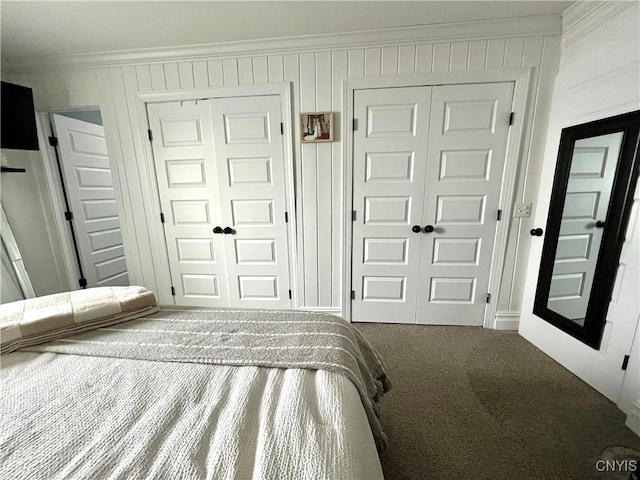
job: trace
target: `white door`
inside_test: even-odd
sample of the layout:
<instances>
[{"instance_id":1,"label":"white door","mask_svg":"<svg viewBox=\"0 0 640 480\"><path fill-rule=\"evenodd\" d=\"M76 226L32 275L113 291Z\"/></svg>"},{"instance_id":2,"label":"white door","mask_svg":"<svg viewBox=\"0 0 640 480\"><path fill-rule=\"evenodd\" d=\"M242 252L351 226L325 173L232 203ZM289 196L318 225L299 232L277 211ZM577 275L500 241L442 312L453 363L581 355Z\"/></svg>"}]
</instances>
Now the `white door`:
<instances>
[{"instance_id":1,"label":"white door","mask_svg":"<svg viewBox=\"0 0 640 480\"><path fill-rule=\"evenodd\" d=\"M124 253L118 210L115 197L113 180L103 127L98 125L55 114L52 117L56 136L59 142L58 148L63 169L64 182L69 200L83 272L89 287L129 285L128 273Z\"/></svg>"},{"instance_id":2,"label":"white door","mask_svg":"<svg viewBox=\"0 0 640 480\"><path fill-rule=\"evenodd\" d=\"M221 226L232 229L232 233L221 235L225 245L227 276L231 306L249 308L290 308L289 266L287 238L284 153L279 96L264 96L221 98L211 100L216 164L218 175L218 189L221 200Z\"/></svg>"},{"instance_id":3,"label":"white door","mask_svg":"<svg viewBox=\"0 0 640 480\"><path fill-rule=\"evenodd\" d=\"M176 303L180 305L257 308L290 308L287 236L283 139L279 96L254 96L148 105L149 123L154 136L152 143L162 209L165 217L164 226Z\"/></svg>"},{"instance_id":4,"label":"white door","mask_svg":"<svg viewBox=\"0 0 640 480\"><path fill-rule=\"evenodd\" d=\"M581 139L575 142L561 222L554 267L550 286L548 308L583 325L591 290L596 264L602 238L604 224L600 223L606 218L623 132L618 132L591 138Z\"/></svg>"},{"instance_id":5,"label":"white door","mask_svg":"<svg viewBox=\"0 0 640 480\"><path fill-rule=\"evenodd\" d=\"M215 161L210 105L208 101L151 104L147 106L150 127L153 133L152 146L164 223L164 229L173 287L177 305L204 306L229 306L229 297L226 275L226 257L222 235L213 234L213 227L222 224L217 172Z\"/></svg>"},{"instance_id":6,"label":"white door","mask_svg":"<svg viewBox=\"0 0 640 480\"><path fill-rule=\"evenodd\" d=\"M429 128L431 87L408 87L356 91L354 98L354 114L359 127L354 133L353 207L356 213L353 226L352 261L352 288L354 295L352 306L352 320L403 323L414 323L418 291L421 233L412 231L412 226L422 226L427 149L427 135Z\"/></svg>"},{"instance_id":7,"label":"white door","mask_svg":"<svg viewBox=\"0 0 640 480\"><path fill-rule=\"evenodd\" d=\"M352 285L354 292L353 321L473 325L482 325L492 257L509 126L513 88L511 83L366 90L356 92L354 110L360 128L354 133L354 209Z\"/></svg>"}]
</instances>

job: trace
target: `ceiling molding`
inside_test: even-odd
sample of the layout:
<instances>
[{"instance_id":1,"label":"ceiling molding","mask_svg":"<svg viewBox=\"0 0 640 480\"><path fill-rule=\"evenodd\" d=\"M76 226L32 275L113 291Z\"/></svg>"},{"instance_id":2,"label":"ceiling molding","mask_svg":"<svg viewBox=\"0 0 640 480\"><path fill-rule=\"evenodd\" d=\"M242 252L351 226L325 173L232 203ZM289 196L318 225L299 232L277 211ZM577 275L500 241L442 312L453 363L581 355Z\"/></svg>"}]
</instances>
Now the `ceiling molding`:
<instances>
[{"instance_id":1,"label":"ceiling molding","mask_svg":"<svg viewBox=\"0 0 640 480\"><path fill-rule=\"evenodd\" d=\"M565 48L579 40L607 21L621 12L638 4L634 1L604 1L600 2L582 1L576 1L562 13L562 48Z\"/></svg>"},{"instance_id":2,"label":"ceiling molding","mask_svg":"<svg viewBox=\"0 0 640 480\"><path fill-rule=\"evenodd\" d=\"M212 44L141 49L83 54L37 57L3 58L3 68L14 73L29 73L43 71L106 67L146 63L159 63L188 60L209 59L220 57L239 57L253 55L284 54L289 52L322 51L344 48L355 48L374 47L383 45L422 42L426 43L530 36L559 35L561 31L561 15L540 15L492 20L381 29L335 34L326 34L216 43Z\"/></svg>"}]
</instances>

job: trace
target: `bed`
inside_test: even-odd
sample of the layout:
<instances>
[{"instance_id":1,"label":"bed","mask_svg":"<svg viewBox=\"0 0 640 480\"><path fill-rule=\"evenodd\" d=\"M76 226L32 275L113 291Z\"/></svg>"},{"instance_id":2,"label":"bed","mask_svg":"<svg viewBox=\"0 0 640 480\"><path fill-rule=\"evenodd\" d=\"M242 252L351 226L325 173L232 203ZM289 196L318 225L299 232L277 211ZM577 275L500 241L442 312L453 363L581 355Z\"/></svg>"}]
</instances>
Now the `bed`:
<instances>
[{"instance_id":1,"label":"bed","mask_svg":"<svg viewBox=\"0 0 640 480\"><path fill-rule=\"evenodd\" d=\"M379 455L386 450L386 440L378 419L378 400L390 387L381 358L362 336L345 321L334 316L309 312L289 311L158 308L151 292L139 287L113 287L17 302L0 307L2 399L0 403L0 478L85 479L163 478L172 479L382 479Z\"/></svg>"}]
</instances>

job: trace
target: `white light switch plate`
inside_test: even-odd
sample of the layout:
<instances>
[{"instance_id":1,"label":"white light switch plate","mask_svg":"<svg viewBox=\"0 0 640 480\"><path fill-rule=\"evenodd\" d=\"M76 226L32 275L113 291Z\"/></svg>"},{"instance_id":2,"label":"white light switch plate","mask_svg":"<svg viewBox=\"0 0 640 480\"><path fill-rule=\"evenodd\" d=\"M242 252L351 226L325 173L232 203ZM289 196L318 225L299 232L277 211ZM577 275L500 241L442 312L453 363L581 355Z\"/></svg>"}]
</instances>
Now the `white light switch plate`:
<instances>
[{"instance_id":1,"label":"white light switch plate","mask_svg":"<svg viewBox=\"0 0 640 480\"><path fill-rule=\"evenodd\" d=\"M532 203L516 203L515 206L513 216L517 218L530 217L531 213Z\"/></svg>"}]
</instances>

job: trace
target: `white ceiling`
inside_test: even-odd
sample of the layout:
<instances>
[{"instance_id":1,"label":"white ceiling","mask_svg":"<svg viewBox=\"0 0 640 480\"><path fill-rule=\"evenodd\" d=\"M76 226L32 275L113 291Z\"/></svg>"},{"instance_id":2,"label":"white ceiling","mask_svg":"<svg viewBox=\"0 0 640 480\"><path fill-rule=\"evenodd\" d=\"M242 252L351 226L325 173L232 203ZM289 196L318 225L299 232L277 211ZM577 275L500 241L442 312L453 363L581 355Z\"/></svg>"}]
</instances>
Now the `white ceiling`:
<instances>
[{"instance_id":1,"label":"white ceiling","mask_svg":"<svg viewBox=\"0 0 640 480\"><path fill-rule=\"evenodd\" d=\"M41 1L1 0L1 50L3 59L75 54L169 46L178 46L266 38L342 32L405 26L433 24L560 13L571 4L567 1L323 1L64 1Z\"/></svg>"}]
</instances>

